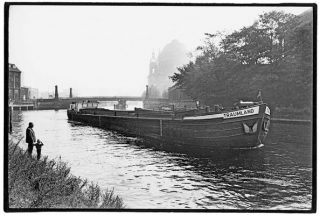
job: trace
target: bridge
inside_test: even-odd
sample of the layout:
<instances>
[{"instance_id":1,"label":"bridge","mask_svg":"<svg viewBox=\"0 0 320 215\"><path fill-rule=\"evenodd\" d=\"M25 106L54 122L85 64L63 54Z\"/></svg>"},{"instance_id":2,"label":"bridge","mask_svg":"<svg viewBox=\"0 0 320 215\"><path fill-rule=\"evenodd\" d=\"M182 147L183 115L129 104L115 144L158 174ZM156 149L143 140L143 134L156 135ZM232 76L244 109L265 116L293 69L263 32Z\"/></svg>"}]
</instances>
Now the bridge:
<instances>
[{"instance_id":1,"label":"bridge","mask_svg":"<svg viewBox=\"0 0 320 215\"><path fill-rule=\"evenodd\" d=\"M63 97L59 97L58 92L58 86L55 86L55 96L54 98L44 99L37 99L32 101L33 105L31 104L28 108L27 106L27 110L32 108L33 109L44 110L57 109L55 110L62 109L68 109L69 107L72 102L93 101L114 101L118 102L119 105L123 105L125 106L127 101L143 101L143 107L145 108L152 109L152 108L160 106L169 104L169 103L168 99L162 98L147 98L140 96L100 96L78 97L73 97L72 94L72 88L70 88L70 94L69 98ZM148 92L148 88L147 86L146 92ZM26 108L24 107L18 109L21 109L19 110Z\"/></svg>"},{"instance_id":2,"label":"bridge","mask_svg":"<svg viewBox=\"0 0 320 215\"><path fill-rule=\"evenodd\" d=\"M127 101L142 101L145 103L166 103L167 99L156 98L152 98L146 99L144 97L126 96L93 96L91 97L84 97L62 98L42 99L38 99L34 101L34 109L42 110L57 109L67 109L72 102L93 101L116 101L119 103L126 104Z\"/></svg>"},{"instance_id":3,"label":"bridge","mask_svg":"<svg viewBox=\"0 0 320 215\"><path fill-rule=\"evenodd\" d=\"M144 99L143 97L127 96L97 96L93 96L91 97L81 97L65 98L61 98L59 99L66 100L83 101L89 100L94 101L94 100L99 101L118 101L122 100L129 101L143 101Z\"/></svg>"},{"instance_id":4,"label":"bridge","mask_svg":"<svg viewBox=\"0 0 320 215\"><path fill-rule=\"evenodd\" d=\"M35 109L67 109L72 102L93 101L114 101L127 103L125 102L129 101L143 101L143 98L141 97L120 96L108 96L110 97L104 96L93 96L91 97L83 97L63 98L42 99L37 99L35 102Z\"/></svg>"}]
</instances>

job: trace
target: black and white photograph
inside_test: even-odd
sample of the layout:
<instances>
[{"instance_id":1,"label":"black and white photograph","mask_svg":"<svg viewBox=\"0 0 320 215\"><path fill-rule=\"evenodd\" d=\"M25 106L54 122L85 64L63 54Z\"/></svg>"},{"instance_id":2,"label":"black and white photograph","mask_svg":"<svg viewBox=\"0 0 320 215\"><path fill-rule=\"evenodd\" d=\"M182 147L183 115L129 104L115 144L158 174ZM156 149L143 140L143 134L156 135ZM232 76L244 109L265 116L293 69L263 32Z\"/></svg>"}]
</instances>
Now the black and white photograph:
<instances>
[{"instance_id":1,"label":"black and white photograph","mask_svg":"<svg viewBox=\"0 0 320 215\"><path fill-rule=\"evenodd\" d=\"M316 85L317 5L313 3L259 4L206 3L116 2L5 2L4 8L4 212L73 211L158 212L316 212Z\"/></svg>"}]
</instances>

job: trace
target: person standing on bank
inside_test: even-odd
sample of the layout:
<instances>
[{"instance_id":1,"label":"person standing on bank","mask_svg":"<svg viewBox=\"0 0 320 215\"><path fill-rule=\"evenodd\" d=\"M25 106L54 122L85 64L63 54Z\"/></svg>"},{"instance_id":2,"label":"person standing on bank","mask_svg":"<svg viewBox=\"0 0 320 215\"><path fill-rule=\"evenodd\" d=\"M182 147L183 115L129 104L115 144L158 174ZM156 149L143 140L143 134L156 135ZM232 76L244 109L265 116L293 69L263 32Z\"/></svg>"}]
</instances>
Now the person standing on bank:
<instances>
[{"instance_id":1,"label":"person standing on bank","mask_svg":"<svg viewBox=\"0 0 320 215\"><path fill-rule=\"evenodd\" d=\"M27 150L29 155L31 156L32 154L34 143L36 143L36 137L34 132L33 129L34 126L32 122L29 122L29 125L27 129L26 130L26 143L28 143L28 148Z\"/></svg>"}]
</instances>

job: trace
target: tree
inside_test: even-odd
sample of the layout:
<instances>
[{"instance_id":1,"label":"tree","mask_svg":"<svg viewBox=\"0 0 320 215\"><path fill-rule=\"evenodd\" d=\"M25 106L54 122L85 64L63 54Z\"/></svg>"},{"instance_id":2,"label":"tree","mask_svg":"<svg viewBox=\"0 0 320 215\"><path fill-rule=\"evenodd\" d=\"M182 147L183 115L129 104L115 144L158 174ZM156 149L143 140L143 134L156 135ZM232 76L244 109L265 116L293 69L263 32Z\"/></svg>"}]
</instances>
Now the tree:
<instances>
[{"instance_id":1,"label":"tree","mask_svg":"<svg viewBox=\"0 0 320 215\"><path fill-rule=\"evenodd\" d=\"M208 105L220 103L227 104L232 104L233 100L244 99L254 99L258 90L261 89L263 93L263 97L265 101L275 106L289 106L302 107L310 104L312 92L312 79L313 57L312 49L313 31L312 25L313 25L311 13L307 13L302 16L296 16L282 12L274 11L260 15L258 20L248 27L243 28L230 34L226 34L222 35L221 33L211 34L207 33L203 44L196 49L199 53L195 60L178 68L178 73L175 73L171 78L175 85L184 88L186 93L194 99L199 100ZM220 38L220 42L216 41Z\"/></svg>"}]
</instances>

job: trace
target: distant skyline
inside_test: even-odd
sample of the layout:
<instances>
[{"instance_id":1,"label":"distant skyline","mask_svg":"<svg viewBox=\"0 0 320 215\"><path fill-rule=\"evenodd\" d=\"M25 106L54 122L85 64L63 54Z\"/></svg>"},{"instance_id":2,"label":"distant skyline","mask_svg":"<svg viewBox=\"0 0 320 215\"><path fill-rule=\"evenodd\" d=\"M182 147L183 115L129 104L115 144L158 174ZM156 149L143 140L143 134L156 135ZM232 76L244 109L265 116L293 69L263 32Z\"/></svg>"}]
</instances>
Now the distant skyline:
<instances>
[{"instance_id":1,"label":"distant skyline","mask_svg":"<svg viewBox=\"0 0 320 215\"><path fill-rule=\"evenodd\" d=\"M40 92L46 91L53 92L54 86L58 85L60 90L72 88L81 96L140 96L145 88L149 71L149 61L154 50L156 54L163 49L165 45L176 39L185 45L190 53L204 40L204 33L212 33L219 31L231 32L252 24L264 12L275 10L298 15L311 8L305 7L198 7L114 6L11 6L9 13L9 62L15 64L22 72L22 85L38 88Z\"/></svg>"}]
</instances>

